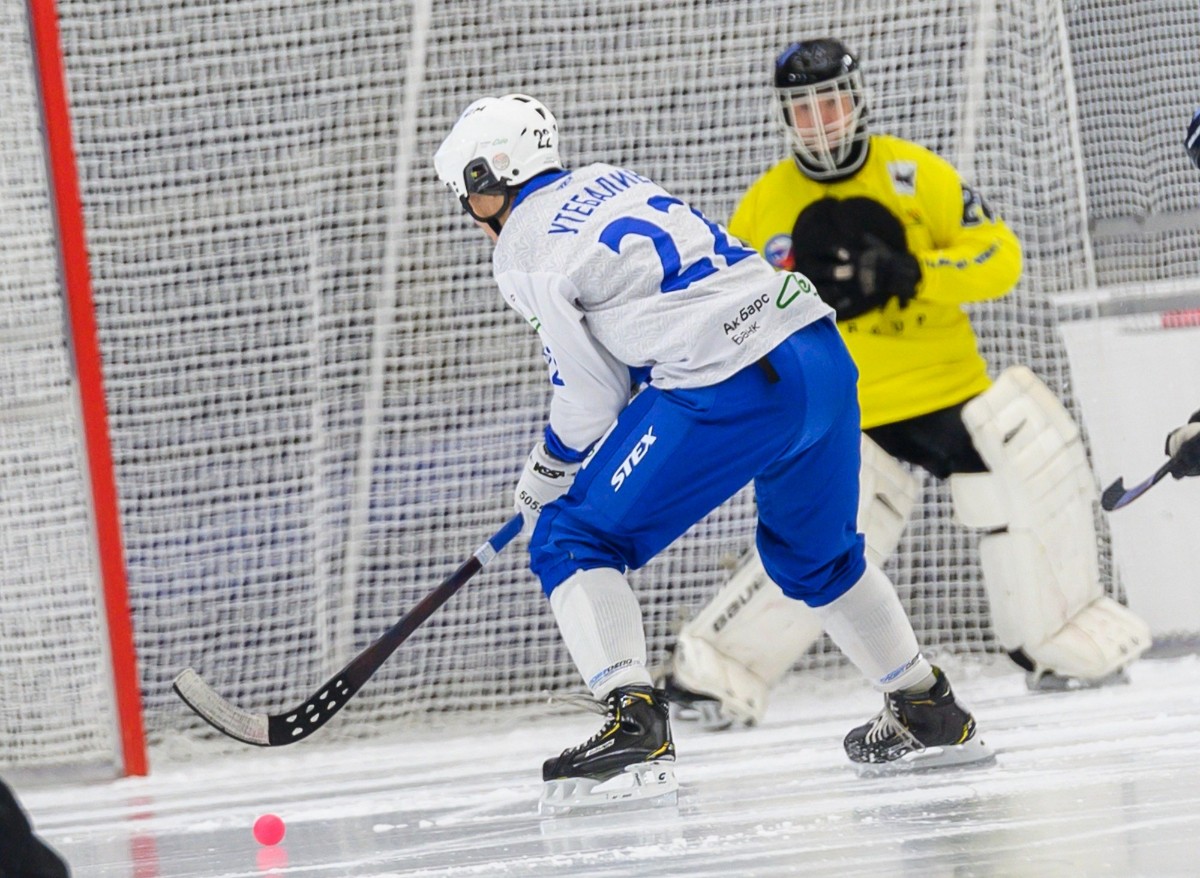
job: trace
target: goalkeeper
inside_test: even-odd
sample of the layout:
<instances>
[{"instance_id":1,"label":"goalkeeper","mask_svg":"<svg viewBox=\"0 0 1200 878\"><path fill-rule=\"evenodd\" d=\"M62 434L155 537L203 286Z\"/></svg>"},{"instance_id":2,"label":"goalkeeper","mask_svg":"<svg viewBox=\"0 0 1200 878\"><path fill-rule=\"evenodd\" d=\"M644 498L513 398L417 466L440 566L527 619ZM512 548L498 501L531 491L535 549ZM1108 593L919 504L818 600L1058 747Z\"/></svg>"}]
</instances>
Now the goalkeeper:
<instances>
[{"instance_id":1,"label":"goalkeeper","mask_svg":"<svg viewBox=\"0 0 1200 878\"><path fill-rule=\"evenodd\" d=\"M993 384L963 305L1005 296L1021 273L1021 247L1010 229L946 161L915 143L868 131L868 109L858 60L836 39L813 39L789 45L774 63L779 115L790 154L757 178L735 209L728 228L780 270L802 272L814 281L822 298L835 309L838 327L858 367L863 439L859 519L869 558L879 565L894 551L916 499L917 483L901 460L949 482L957 521L980 532L980 561L996 637L1011 658L1028 672L1031 687L1078 687L1121 678L1123 667L1149 647L1149 631L1140 618L1102 593L1093 516L1095 485L1076 424L1048 388L1024 367L1009 368ZM674 701L695 708L676 712L715 727L761 718L768 690L821 635L810 609L783 598L751 550L724 589L681 630L664 682Z\"/></svg>"}]
</instances>

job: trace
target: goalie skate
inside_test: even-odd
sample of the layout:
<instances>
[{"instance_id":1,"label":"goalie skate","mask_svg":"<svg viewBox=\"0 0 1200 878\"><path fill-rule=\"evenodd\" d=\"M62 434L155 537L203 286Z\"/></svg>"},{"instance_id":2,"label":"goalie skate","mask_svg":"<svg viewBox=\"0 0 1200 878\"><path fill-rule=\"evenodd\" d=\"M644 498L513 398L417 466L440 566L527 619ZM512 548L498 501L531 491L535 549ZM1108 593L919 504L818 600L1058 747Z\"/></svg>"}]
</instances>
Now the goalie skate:
<instances>
[{"instance_id":1,"label":"goalie skate","mask_svg":"<svg viewBox=\"0 0 1200 878\"><path fill-rule=\"evenodd\" d=\"M1049 671L1031 671L1026 674L1027 689L1036 692L1060 692L1099 688L1115 685L1126 685L1130 683L1130 678L1124 669L1119 669L1099 679L1088 679L1065 676Z\"/></svg>"},{"instance_id":2,"label":"goalie skate","mask_svg":"<svg viewBox=\"0 0 1200 878\"><path fill-rule=\"evenodd\" d=\"M561 814L623 802L654 800L654 804L674 804L678 788L672 767L675 753L669 723L669 706L664 692L644 686L630 686L617 688L607 698L607 713L604 726L587 741L545 762L543 768L544 789L538 806L541 814Z\"/></svg>"},{"instance_id":3,"label":"goalie skate","mask_svg":"<svg viewBox=\"0 0 1200 878\"><path fill-rule=\"evenodd\" d=\"M691 690L678 683L672 674L667 673L656 681L666 694L671 706L672 716L680 721L697 723L704 731L720 731L730 728L735 722L734 718L727 715L722 711L720 699Z\"/></svg>"},{"instance_id":4,"label":"goalie skate","mask_svg":"<svg viewBox=\"0 0 1200 878\"><path fill-rule=\"evenodd\" d=\"M974 718L956 699L943 672L934 666L935 684L927 693L912 694L895 692L885 694L884 709L869 722L852 730L843 742L848 756L857 766L860 776L873 776L960 765L991 762L994 758L993 752L979 737Z\"/></svg>"}]
</instances>

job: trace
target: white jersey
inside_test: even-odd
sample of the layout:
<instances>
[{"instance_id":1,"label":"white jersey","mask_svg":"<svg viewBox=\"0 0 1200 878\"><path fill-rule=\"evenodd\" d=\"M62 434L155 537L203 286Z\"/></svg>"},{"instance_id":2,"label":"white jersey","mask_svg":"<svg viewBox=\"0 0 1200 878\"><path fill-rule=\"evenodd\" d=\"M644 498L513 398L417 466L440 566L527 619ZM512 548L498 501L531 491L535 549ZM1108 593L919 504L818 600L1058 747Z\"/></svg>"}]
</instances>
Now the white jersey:
<instances>
[{"instance_id":1,"label":"white jersey","mask_svg":"<svg viewBox=\"0 0 1200 878\"><path fill-rule=\"evenodd\" d=\"M703 387L716 384L758 360L798 329L833 313L803 275L779 272L721 228L644 176L603 164L592 164L525 193L505 222L493 255L494 274L502 295L540 334L554 389L549 425L566 446L582 452L600 437L630 400L630 368L649 368L653 385L662 389Z\"/></svg>"}]
</instances>

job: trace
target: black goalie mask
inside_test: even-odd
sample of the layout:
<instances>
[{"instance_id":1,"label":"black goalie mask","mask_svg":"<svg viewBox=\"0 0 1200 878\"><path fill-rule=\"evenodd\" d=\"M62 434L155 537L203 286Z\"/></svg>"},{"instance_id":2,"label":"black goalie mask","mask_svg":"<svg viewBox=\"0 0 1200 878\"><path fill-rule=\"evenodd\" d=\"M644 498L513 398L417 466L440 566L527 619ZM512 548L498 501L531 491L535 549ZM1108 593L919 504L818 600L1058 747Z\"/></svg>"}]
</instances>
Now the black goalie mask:
<instances>
[{"instance_id":1,"label":"black goalie mask","mask_svg":"<svg viewBox=\"0 0 1200 878\"><path fill-rule=\"evenodd\" d=\"M804 175L819 180L837 179L855 173L866 159L868 139L866 104L861 74L856 58L838 40L823 38L792 43L778 57L775 64L775 89L781 112L781 119L789 147Z\"/></svg>"}]
</instances>

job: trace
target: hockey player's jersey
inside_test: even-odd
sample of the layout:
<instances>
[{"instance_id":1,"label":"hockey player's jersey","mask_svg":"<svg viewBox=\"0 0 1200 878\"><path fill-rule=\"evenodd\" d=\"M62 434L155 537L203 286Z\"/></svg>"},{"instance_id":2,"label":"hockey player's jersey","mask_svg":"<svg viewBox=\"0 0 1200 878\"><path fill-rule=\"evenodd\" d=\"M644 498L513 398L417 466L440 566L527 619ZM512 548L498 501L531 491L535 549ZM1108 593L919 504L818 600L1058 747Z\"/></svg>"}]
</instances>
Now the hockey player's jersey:
<instances>
[{"instance_id":1,"label":"hockey player's jersey","mask_svg":"<svg viewBox=\"0 0 1200 878\"><path fill-rule=\"evenodd\" d=\"M730 237L725 230L638 173L596 163L574 171L540 177L522 190L501 232L493 256L493 271L502 295L540 334L553 388L549 428L566 449L581 454L603 434L630 399L630 369L649 369L653 385L662 389L707 387L758 361L793 332L832 313L801 274L775 272L759 255Z\"/></svg>"},{"instance_id":2,"label":"hockey player's jersey","mask_svg":"<svg viewBox=\"0 0 1200 878\"><path fill-rule=\"evenodd\" d=\"M963 184L953 166L923 147L890 136L873 135L865 165L848 179L820 183L803 176L790 156L769 169L747 190L728 225L731 233L760 251L775 268L792 268L792 231L802 210L819 199L865 197L881 203L903 223L910 252L920 261L922 276L915 298L903 310L894 298L881 308L837 324L860 371L859 396L864 428L893 423L950 406L975 396L990 386L985 363L977 350L977 341L962 304L1000 297L1012 289L1021 272L1021 250L1017 239L974 190Z\"/></svg>"}]
</instances>

